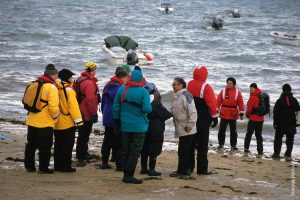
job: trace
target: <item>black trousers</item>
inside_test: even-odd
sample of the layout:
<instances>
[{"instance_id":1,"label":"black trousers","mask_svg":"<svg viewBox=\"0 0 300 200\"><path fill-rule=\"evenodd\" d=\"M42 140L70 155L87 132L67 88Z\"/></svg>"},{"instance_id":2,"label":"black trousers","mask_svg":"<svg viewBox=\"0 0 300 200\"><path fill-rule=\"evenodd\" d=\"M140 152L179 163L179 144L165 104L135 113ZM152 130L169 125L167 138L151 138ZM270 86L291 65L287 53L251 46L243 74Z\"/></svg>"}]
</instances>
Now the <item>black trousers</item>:
<instances>
[{"instance_id":1,"label":"black trousers","mask_svg":"<svg viewBox=\"0 0 300 200\"><path fill-rule=\"evenodd\" d=\"M237 143L237 137L238 137L237 133L236 124L236 120L231 120L221 119L220 126L218 133L218 137L219 145L222 146L224 145L225 141L225 135L227 127L228 123L230 127L230 144L232 147L236 147Z\"/></svg>"},{"instance_id":2,"label":"black trousers","mask_svg":"<svg viewBox=\"0 0 300 200\"><path fill-rule=\"evenodd\" d=\"M208 152L209 134L209 126L207 127L197 127L197 132L195 136L195 140L197 153L197 173L204 173L208 172L208 160L207 156Z\"/></svg>"},{"instance_id":3,"label":"black trousers","mask_svg":"<svg viewBox=\"0 0 300 200\"><path fill-rule=\"evenodd\" d=\"M141 153L141 168L145 170L149 169L148 168L148 158L149 160L149 168L150 170L154 170L156 166L156 162L157 158L156 156L150 156L144 153Z\"/></svg>"},{"instance_id":4,"label":"black trousers","mask_svg":"<svg viewBox=\"0 0 300 200\"><path fill-rule=\"evenodd\" d=\"M193 154L194 156L193 150L194 152L194 134L192 135L183 136L179 137L178 152L178 162L177 173L184 174L190 174L193 167L194 166L191 166L194 161Z\"/></svg>"},{"instance_id":5,"label":"black trousers","mask_svg":"<svg viewBox=\"0 0 300 200\"><path fill-rule=\"evenodd\" d=\"M75 140L75 134L76 128L72 127L64 130L55 130L54 133L55 138L54 147L54 169L56 170L65 171L71 169L72 157L72 152Z\"/></svg>"},{"instance_id":6,"label":"black trousers","mask_svg":"<svg viewBox=\"0 0 300 200\"><path fill-rule=\"evenodd\" d=\"M244 143L244 147L245 149L249 149L250 144L252 135L255 130L255 135L257 142L257 152L259 153L263 153L263 145L262 130L263 122L257 122L250 120L249 120L247 128L247 131Z\"/></svg>"},{"instance_id":7,"label":"black trousers","mask_svg":"<svg viewBox=\"0 0 300 200\"><path fill-rule=\"evenodd\" d=\"M286 135L286 144L287 150L286 148L285 156L290 157L292 152L294 141L294 131L288 132L290 131L278 128L275 132L274 147L274 154L276 155L280 155L282 143L283 136Z\"/></svg>"},{"instance_id":8,"label":"black trousers","mask_svg":"<svg viewBox=\"0 0 300 200\"><path fill-rule=\"evenodd\" d=\"M101 149L102 161L104 163L108 163L109 158L111 151L111 149L114 155L113 156L115 159L117 168L122 168L122 134L120 133L115 133L113 127L105 127L104 137Z\"/></svg>"},{"instance_id":9,"label":"black trousers","mask_svg":"<svg viewBox=\"0 0 300 200\"><path fill-rule=\"evenodd\" d=\"M39 128L28 126L27 142L25 146L25 155L24 164L26 169L35 169L35 153L38 148L39 152L39 169L42 171L47 171L49 166L49 163L51 155L51 148L53 144L53 127Z\"/></svg>"},{"instance_id":10,"label":"black trousers","mask_svg":"<svg viewBox=\"0 0 300 200\"><path fill-rule=\"evenodd\" d=\"M88 154L88 147L89 137L91 133L92 129L93 123L89 121L84 121L82 126L78 128L78 134L76 150L76 157L79 159L85 159L87 154Z\"/></svg>"},{"instance_id":11,"label":"black trousers","mask_svg":"<svg viewBox=\"0 0 300 200\"><path fill-rule=\"evenodd\" d=\"M132 177L134 174L139 156L143 146L144 141L145 133L132 133L124 132L122 136L122 159L124 176L127 176Z\"/></svg>"}]
</instances>

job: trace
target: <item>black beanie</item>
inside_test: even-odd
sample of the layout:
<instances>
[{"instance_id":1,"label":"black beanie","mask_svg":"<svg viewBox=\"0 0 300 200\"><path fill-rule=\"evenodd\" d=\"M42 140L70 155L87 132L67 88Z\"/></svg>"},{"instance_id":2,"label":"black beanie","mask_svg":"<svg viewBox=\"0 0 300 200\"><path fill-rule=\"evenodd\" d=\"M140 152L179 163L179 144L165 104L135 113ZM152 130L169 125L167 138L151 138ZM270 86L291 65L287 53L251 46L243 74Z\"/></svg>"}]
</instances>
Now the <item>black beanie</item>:
<instances>
[{"instance_id":1,"label":"black beanie","mask_svg":"<svg viewBox=\"0 0 300 200\"><path fill-rule=\"evenodd\" d=\"M251 83L250 86L251 87L255 88L256 90L257 88L257 84L255 83Z\"/></svg>"},{"instance_id":2,"label":"black beanie","mask_svg":"<svg viewBox=\"0 0 300 200\"><path fill-rule=\"evenodd\" d=\"M284 84L282 87L283 92L291 92L292 90L291 86L288 84Z\"/></svg>"},{"instance_id":3,"label":"black beanie","mask_svg":"<svg viewBox=\"0 0 300 200\"><path fill-rule=\"evenodd\" d=\"M230 81L234 84L232 85L236 85L236 79L232 77L228 77L230 78L227 78L226 82L227 84L229 80Z\"/></svg>"},{"instance_id":4,"label":"black beanie","mask_svg":"<svg viewBox=\"0 0 300 200\"><path fill-rule=\"evenodd\" d=\"M122 67L117 67L115 71L115 75L119 78L123 78L127 76L128 74L126 70Z\"/></svg>"},{"instance_id":5,"label":"black beanie","mask_svg":"<svg viewBox=\"0 0 300 200\"><path fill-rule=\"evenodd\" d=\"M44 74L45 75L54 75L58 74L58 71L53 64L48 64L45 69Z\"/></svg>"},{"instance_id":6,"label":"black beanie","mask_svg":"<svg viewBox=\"0 0 300 200\"><path fill-rule=\"evenodd\" d=\"M74 75L75 75L74 73L67 69L63 69L59 71L58 76L62 81L69 82L68 79Z\"/></svg>"}]
</instances>

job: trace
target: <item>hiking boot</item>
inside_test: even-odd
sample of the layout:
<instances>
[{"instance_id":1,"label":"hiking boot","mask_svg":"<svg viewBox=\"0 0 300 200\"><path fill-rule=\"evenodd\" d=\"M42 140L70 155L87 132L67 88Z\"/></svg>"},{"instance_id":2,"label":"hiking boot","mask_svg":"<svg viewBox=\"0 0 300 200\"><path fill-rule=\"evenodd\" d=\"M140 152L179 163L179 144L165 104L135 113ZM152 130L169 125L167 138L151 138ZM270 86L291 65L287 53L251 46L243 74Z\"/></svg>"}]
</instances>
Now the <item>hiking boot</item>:
<instances>
[{"instance_id":1,"label":"hiking boot","mask_svg":"<svg viewBox=\"0 0 300 200\"><path fill-rule=\"evenodd\" d=\"M126 177L125 177L121 180L125 183L134 184L142 184L143 182L143 180L138 179L132 176L128 176Z\"/></svg>"},{"instance_id":2,"label":"hiking boot","mask_svg":"<svg viewBox=\"0 0 300 200\"><path fill-rule=\"evenodd\" d=\"M148 175L149 176L161 176L161 173L156 171L153 169L154 170L149 170Z\"/></svg>"},{"instance_id":3,"label":"hiking boot","mask_svg":"<svg viewBox=\"0 0 300 200\"><path fill-rule=\"evenodd\" d=\"M244 149L244 153L250 153L249 149Z\"/></svg>"},{"instance_id":4,"label":"hiking boot","mask_svg":"<svg viewBox=\"0 0 300 200\"><path fill-rule=\"evenodd\" d=\"M235 146L232 146L231 149L231 151L237 151L239 149Z\"/></svg>"},{"instance_id":5,"label":"hiking boot","mask_svg":"<svg viewBox=\"0 0 300 200\"><path fill-rule=\"evenodd\" d=\"M280 158L280 156L276 154L274 154L270 157L276 160L279 160Z\"/></svg>"},{"instance_id":6,"label":"hiking boot","mask_svg":"<svg viewBox=\"0 0 300 200\"><path fill-rule=\"evenodd\" d=\"M258 155L261 156L263 155L263 152L258 152Z\"/></svg>"},{"instance_id":7,"label":"hiking boot","mask_svg":"<svg viewBox=\"0 0 300 200\"><path fill-rule=\"evenodd\" d=\"M102 163L99 168L100 169L111 169L112 168L111 165L110 165L107 163Z\"/></svg>"},{"instance_id":8,"label":"hiking boot","mask_svg":"<svg viewBox=\"0 0 300 200\"><path fill-rule=\"evenodd\" d=\"M222 145L220 145L216 148L219 150L223 149L225 147Z\"/></svg>"},{"instance_id":9,"label":"hiking boot","mask_svg":"<svg viewBox=\"0 0 300 200\"><path fill-rule=\"evenodd\" d=\"M182 176L182 174L177 172L178 171L174 171L168 176L173 177L178 177Z\"/></svg>"},{"instance_id":10,"label":"hiking boot","mask_svg":"<svg viewBox=\"0 0 300 200\"><path fill-rule=\"evenodd\" d=\"M77 162L76 167L82 167L86 166L87 162L86 161L82 159L78 159Z\"/></svg>"},{"instance_id":11,"label":"hiking boot","mask_svg":"<svg viewBox=\"0 0 300 200\"><path fill-rule=\"evenodd\" d=\"M26 171L29 172L36 172L36 168L26 168Z\"/></svg>"},{"instance_id":12,"label":"hiking boot","mask_svg":"<svg viewBox=\"0 0 300 200\"><path fill-rule=\"evenodd\" d=\"M41 170L41 169L37 172L40 174L54 174L54 170L52 169L51 169Z\"/></svg>"},{"instance_id":13,"label":"hiking boot","mask_svg":"<svg viewBox=\"0 0 300 200\"><path fill-rule=\"evenodd\" d=\"M140 172L140 174L148 174L149 173L148 169L144 169L142 168Z\"/></svg>"},{"instance_id":14,"label":"hiking boot","mask_svg":"<svg viewBox=\"0 0 300 200\"><path fill-rule=\"evenodd\" d=\"M207 172L197 172L198 175L210 175L214 174L210 171L205 171Z\"/></svg>"},{"instance_id":15,"label":"hiking boot","mask_svg":"<svg viewBox=\"0 0 300 200\"><path fill-rule=\"evenodd\" d=\"M290 162L288 161L292 161L292 157L286 156L285 157L285 161Z\"/></svg>"}]
</instances>

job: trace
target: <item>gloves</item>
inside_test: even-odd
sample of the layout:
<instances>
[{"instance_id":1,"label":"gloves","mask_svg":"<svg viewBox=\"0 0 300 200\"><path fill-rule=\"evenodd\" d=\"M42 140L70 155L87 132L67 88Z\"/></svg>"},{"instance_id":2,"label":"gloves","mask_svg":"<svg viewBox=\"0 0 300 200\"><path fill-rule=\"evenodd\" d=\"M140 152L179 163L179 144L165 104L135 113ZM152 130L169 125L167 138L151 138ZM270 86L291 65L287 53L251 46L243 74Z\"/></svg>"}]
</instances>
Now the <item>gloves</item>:
<instances>
[{"instance_id":1,"label":"gloves","mask_svg":"<svg viewBox=\"0 0 300 200\"><path fill-rule=\"evenodd\" d=\"M240 120L243 120L244 113L240 113L239 116L240 116Z\"/></svg>"},{"instance_id":2,"label":"gloves","mask_svg":"<svg viewBox=\"0 0 300 200\"><path fill-rule=\"evenodd\" d=\"M113 130L114 134L117 135L121 133L121 123L120 119L114 119L114 123Z\"/></svg>"},{"instance_id":3,"label":"gloves","mask_svg":"<svg viewBox=\"0 0 300 200\"><path fill-rule=\"evenodd\" d=\"M97 123L98 121L98 115L96 114L97 115L92 115L91 120L92 123Z\"/></svg>"},{"instance_id":4,"label":"gloves","mask_svg":"<svg viewBox=\"0 0 300 200\"><path fill-rule=\"evenodd\" d=\"M217 126L218 122L218 117L214 117L216 118L212 118L212 123L211 127L213 128Z\"/></svg>"}]
</instances>

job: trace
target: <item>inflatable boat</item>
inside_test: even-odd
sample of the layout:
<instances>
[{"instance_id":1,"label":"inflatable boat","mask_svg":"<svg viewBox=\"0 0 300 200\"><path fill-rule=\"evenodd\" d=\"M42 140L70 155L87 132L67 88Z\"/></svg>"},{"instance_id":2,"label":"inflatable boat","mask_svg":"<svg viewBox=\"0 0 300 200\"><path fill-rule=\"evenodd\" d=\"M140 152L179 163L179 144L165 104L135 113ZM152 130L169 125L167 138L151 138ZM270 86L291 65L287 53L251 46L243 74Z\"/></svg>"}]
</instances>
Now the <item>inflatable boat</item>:
<instances>
[{"instance_id":1,"label":"inflatable boat","mask_svg":"<svg viewBox=\"0 0 300 200\"><path fill-rule=\"evenodd\" d=\"M137 54L140 66L141 65L145 65L152 64L153 62L153 56L151 53L143 52L138 49L138 43L133 40L129 37L125 36L110 36L104 39L104 44L102 44L102 49L108 61L113 64L126 64L127 62L127 55L129 51L133 51Z\"/></svg>"},{"instance_id":2,"label":"inflatable boat","mask_svg":"<svg viewBox=\"0 0 300 200\"><path fill-rule=\"evenodd\" d=\"M160 11L167 14L173 12L174 10L174 9L170 3L162 3L159 8Z\"/></svg>"},{"instance_id":3,"label":"inflatable boat","mask_svg":"<svg viewBox=\"0 0 300 200\"><path fill-rule=\"evenodd\" d=\"M300 37L297 35L285 32L276 32L274 31L270 33L271 36L274 40L274 42L281 44L296 46L300 46Z\"/></svg>"},{"instance_id":4,"label":"inflatable boat","mask_svg":"<svg viewBox=\"0 0 300 200\"><path fill-rule=\"evenodd\" d=\"M222 17L218 15L219 16L213 17L205 17L207 16L202 17L202 21L204 25L204 26L214 28L212 29L218 30L223 28L224 21Z\"/></svg>"}]
</instances>

